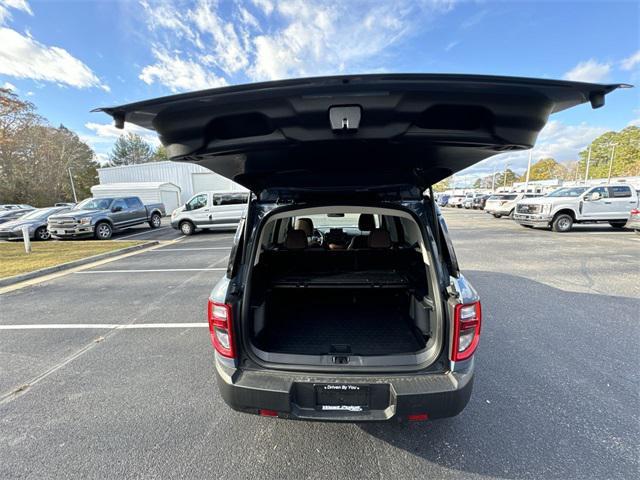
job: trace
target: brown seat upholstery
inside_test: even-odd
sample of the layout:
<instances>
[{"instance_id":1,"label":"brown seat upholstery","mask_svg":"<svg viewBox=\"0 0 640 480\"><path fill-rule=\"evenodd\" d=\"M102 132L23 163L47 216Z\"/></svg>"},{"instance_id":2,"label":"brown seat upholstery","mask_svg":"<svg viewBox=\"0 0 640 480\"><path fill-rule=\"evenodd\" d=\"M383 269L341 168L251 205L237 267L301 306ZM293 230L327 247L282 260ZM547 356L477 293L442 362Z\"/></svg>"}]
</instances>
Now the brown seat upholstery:
<instances>
[{"instance_id":1,"label":"brown seat upholstery","mask_svg":"<svg viewBox=\"0 0 640 480\"><path fill-rule=\"evenodd\" d=\"M375 229L375 219L373 214L360 214L358 222L358 229L361 231L367 231L369 232ZM368 235L360 235L353 237L349 245L349 249L359 249L368 247Z\"/></svg>"},{"instance_id":2,"label":"brown seat upholstery","mask_svg":"<svg viewBox=\"0 0 640 480\"><path fill-rule=\"evenodd\" d=\"M391 248L391 239L390 235L388 231L384 229L375 229L371 231L368 237L368 247L374 249L387 249Z\"/></svg>"},{"instance_id":3,"label":"brown seat upholstery","mask_svg":"<svg viewBox=\"0 0 640 480\"><path fill-rule=\"evenodd\" d=\"M307 238L305 231L297 229L288 231L285 241L285 248L289 250L302 250L306 248L308 243Z\"/></svg>"},{"instance_id":4,"label":"brown seat upholstery","mask_svg":"<svg viewBox=\"0 0 640 480\"><path fill-rule=\"evenodd\" d=\"M309 218L298 218L295 223L294 229L304 231L307 237L312 237L314 228L313 221Z\"/></svg>"}]
</instances>

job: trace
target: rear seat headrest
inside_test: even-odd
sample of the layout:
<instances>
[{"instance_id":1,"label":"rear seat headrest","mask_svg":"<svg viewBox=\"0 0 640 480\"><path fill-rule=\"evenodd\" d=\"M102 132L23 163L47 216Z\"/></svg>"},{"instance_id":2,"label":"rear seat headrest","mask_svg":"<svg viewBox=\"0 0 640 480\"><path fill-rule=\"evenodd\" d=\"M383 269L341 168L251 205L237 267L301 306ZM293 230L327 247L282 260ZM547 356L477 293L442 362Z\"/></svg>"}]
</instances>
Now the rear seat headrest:
<instances>
[{"instance_id":1,"label":"rear seat headrest","mask_svg":"<svg viewBox=\"0 0 640 480\"><path fill-rule=\"evenodd\" d=\"M292 250L299 250L307 248L307 236L305 231L298 229L288 231L285 241L285 248Z\"/></svg>"},{"instance_id":2,"label":"rear seat headrest","mask_svg":"<svg viewBox=\"0 0 640 480\"><path fill-rule=\"evenodd\" d=\"M300 230L304 231L307 237L312 236L314 227L313 228L313 223L311 219L309 218L298 218L295 223L294 229L299 230Z\"/></svg>"},{"instance_id":3,"label":"rear seat headrest","mask_svg":"<svg viewBox=\"0 0 640 480\"><path fill-rule=\"evenodd\" d=\"M391 240L390 235L388 231L383 229L373 229L368 236L368 244L369 248L374 248L383 249L391 247Z\"/></svg>"},{"instance_id":4,"label":"rear seat headrest","mask_svg":"<svg viewBox=\"0 0 640 480\"><path fill-rule=\"evenodd\" d=\"M360 214L358 222L358 227L360 231L371 231L375 229L375 220L373 214Z\"/></svg>"}]
</instances>

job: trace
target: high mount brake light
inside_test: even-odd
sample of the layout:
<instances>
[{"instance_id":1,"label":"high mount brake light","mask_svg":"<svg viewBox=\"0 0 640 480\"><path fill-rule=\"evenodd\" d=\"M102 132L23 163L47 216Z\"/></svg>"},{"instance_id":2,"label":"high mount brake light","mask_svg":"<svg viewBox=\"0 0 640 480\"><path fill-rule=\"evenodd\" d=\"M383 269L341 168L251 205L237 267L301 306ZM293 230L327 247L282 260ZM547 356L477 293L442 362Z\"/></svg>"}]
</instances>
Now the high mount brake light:
<instances>
[{"instance_id":1,"label":"high mount brake light","mask_svg":"<svg viewBox=\"0 0 640 480\"><path fill-rule=\"evenodd\" d=\"M453 340L451 356L451 361L460 361L468 359L474 354L479 342L482 315L480 302L476 302L469 304L460 304L455 306L454 315L454 323Z\"/></svg>"},{"instance_id":2,"label":"high mount brake light","mask_svg":"<svg viewBox=\"0 0 640 480\"><path fill-rule=\"evenodd\" d=\"M208 320L211 339L214 347L219 354L228 358L235 358L235 351L232 324L232 315L230 305L215 302L209 298L208 305Z\"/></svg>"}]
</instances>

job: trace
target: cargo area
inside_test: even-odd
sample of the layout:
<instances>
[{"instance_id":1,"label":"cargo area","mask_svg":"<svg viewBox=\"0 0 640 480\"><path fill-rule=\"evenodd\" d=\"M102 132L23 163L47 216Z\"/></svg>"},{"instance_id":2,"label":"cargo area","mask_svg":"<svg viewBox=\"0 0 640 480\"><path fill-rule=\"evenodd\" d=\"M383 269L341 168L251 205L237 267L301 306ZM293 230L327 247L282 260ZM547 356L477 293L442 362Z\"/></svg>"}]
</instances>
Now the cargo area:
<instances>
[{"instance_id":1,"label":"cargo area","mask_svg":"<svg viewBox=\"0 0 640 480\"><path fill-rule=\"evenodd\" d=\"M250 290L248 324L249 341L259 359L269 362L302 365L395 366L414 366L424 363L437 348L440 330L429 281L430 274L418 228L410 217L365 213L349 218L349 214L327 219L330 224L325 227L321 215L294 216L273 222L272 229L267 227L258 260L253 269Z\"/></svg>"},{"instance_id":2,"label":"cargo area","mask_svg":"<svg viewBox=\"0 0 640 480\"><path fill-rule=\"evenodd\" d=\"M426 319L423 314L421 331L412 315L416 310L416 299L407 291L396 289L379 290L370 288L340 289L274 289L266 296L264 308L264 323L255 337L255 345L262 350L271 352L304 355L354 355L363 356L411 353L424 349L426 345L424 326Z\"/></svg>"}]
</instances>

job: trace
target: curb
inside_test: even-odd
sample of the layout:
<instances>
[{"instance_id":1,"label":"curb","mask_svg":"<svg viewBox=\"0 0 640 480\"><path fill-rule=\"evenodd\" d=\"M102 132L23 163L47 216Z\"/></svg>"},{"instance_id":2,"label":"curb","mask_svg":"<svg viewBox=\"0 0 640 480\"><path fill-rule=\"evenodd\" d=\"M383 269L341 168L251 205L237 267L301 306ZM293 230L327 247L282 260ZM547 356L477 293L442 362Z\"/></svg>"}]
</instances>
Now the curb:
<instances>
[{"instance_id":1,"label":"curb","mask_svg":"<svg viewBox=\"0 0 640 480\"><path fill-rule=\"evenodd\" d=\"M159 244L159 241L150 241L146 243L123 248L116 250L88 257L41 269L5 278L0 280L0 288L16 284L24 281L29 280L61 271L74 268L80 266L113 257L139 250L145 249Z\"/></svg>"}]
</instances>

